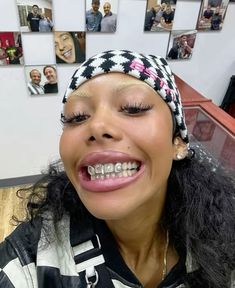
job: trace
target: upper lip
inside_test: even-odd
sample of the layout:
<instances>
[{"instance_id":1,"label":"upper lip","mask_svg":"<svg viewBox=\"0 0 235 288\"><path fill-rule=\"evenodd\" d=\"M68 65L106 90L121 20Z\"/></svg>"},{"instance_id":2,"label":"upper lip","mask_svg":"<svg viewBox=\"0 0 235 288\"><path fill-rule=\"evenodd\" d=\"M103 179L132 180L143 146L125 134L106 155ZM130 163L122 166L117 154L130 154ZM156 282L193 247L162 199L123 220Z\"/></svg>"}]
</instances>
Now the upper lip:
<instances>
[{"instance_id":1,"label":"upper lip","mask_svg":"<svg viewBox=\"0 0 235 288\"><path fill-rule=\"evenodd\" d=\"M123 152L108 150L110 151L94 152L90 153L84 156L81 160L78 166L79 170L82 167L90 165L94 165L100 163L102 164L109 163L125 162L134 161L142 162L141 160L137 158Z\"/></svg>"}]
</instances>

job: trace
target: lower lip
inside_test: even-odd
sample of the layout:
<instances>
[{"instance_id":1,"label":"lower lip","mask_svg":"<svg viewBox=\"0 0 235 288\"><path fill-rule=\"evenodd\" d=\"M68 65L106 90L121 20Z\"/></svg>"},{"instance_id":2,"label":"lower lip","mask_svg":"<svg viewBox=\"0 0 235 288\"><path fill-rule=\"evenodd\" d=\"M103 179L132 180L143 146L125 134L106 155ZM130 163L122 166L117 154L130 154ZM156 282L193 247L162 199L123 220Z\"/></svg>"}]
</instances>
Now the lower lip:
<instances>
[{"instance_id":1,"label":"lower lip","mask_svg":"<svg viewBox=\"0 0 235 288\"><path fill-rule=\"evenodd\" d=\"M100 179L90 180L86 179L82 173L82 172L78 174L80 184L82 188L88 191L97 192L107 192L112 191L123 188L127 186L135 181L141 176L144 171L144 167L142 165L141 168L138 172L131 176L127 177L116 177L104 179Z\"/></svg>"}]
</instances>

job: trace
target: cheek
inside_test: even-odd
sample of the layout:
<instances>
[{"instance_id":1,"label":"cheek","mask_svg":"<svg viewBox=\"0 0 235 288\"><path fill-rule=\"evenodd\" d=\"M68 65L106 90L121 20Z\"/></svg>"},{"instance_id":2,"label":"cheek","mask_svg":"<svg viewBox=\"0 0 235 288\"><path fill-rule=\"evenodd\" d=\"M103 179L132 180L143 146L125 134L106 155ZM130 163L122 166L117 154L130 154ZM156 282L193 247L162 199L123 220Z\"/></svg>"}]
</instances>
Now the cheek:
<instances>
[{"instance_id":1,"label":"cheek","mask_svg":"<svg viewBox=\"0 0 235 288\"><path fill-rule=\"evenodd\" d=\"M65 165L69 162L72 161L74 152L74 143L76 143L76 141L74 138L73 134L66 131L63 131L62 135L61 136L59 146L59 150L61 158Z\"/></svg>"}]
</instances>

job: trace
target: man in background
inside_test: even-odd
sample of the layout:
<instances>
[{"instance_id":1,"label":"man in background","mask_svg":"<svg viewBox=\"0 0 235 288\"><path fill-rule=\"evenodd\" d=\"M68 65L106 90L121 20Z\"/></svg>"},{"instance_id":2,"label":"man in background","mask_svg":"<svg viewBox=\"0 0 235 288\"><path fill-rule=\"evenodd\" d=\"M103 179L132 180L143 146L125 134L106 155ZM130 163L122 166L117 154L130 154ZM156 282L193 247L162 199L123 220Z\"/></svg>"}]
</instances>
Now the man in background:
<instances>
[{"instance_id":1,"label":"man in background","mask_svg":"<svg viewBox=\"0 0 235 288\"><path fill-rule=\"evenodd\" d=\"M29 12L28 17L27 15L28 26L30 30L30 31L35 32L39 32L39 22L42 17L41 16L39 13L39 9L38 5L33 5L32 8L32 12Z\"/></svg>"},{"instance_id":2,"label":"man in background","mask_svg":"<svg viewBox=\"0 0 235 288\"><path fill-rule=\"evenodd\" d=\"M56 68L54 66L48 65L43 68L43 73L46 78L48 82L44 84L44 90L45 94L50 93L58 93L57 73Z\"/></svg>"},{"instance_id":3,"label":"man in background","mask_svg":"<svg viewBox=\"0 0 235 288\"><path fill-rule=\"evenodd\" d=\"M170 50L167 56L168 59L186 59L190 58L192 54L192 50L194 50L190 46L187 41L187 36L185 35L181 35L179 39L176 41L175 42L173 46Z\"/></svg>"},{"instance_id":4,"label":"man in background","mask_svg":"<svg viewBox=\"0 0 235 288\"><path fill-rule=\"evenodd\" d=\"M28 89L31 95L39 95L44 94L44 89L42 85L40 85L41 79L41 73L36 69L32 69L29 74L31 79L31 80L28 84Z\"/></svg>"},{"instance_id":5,"label":"man in background","mask_svg":"<svg viewBox=\"0 0 235 288\"><path fill-rule=\"evenodd\" d=\"M145 18L144 31L151 31L151 29L154 23L156 15L156 11L155 7L153 7L148 11L147 12Z\"/></svg>"},{"instance_id":6,"label":"man in background","mask_svg":"<svg viewBox=\"0 0 235 288\"><path fill-rule=\"evenodd\" d=\"M106 2L103 7L104 12L104 16L101 21L101 32L115 32L116 30L116 26L117 18L116 14L112 13L111 10L111 4L108 2Z\"/></svg>"},{"instance_id":7,"label":"man in background","mask_svg":"<svg viewBox=\"0 0 235 288\"><path fill-rule=\"evenodd\" d=\"M167 3L166 8L162 15L161 22L162 27L168 30L171 30L173 25L174 15L174 10L172 10L172 8L170 4L168 4Z\"/></svg>"},{"instance_id":8,"label":"man in background","mask_svg":"<svg viewBox=\"0 0 235 288\"><path fill-rule=\"evenodd\" d=\"M87 31L94 32L100 32L101 28L102 13L99 10L100 5L100 1L98 0L92 0L92 9L88 10L86 13L86 27Z\"/></svg>"},{"instance_id":9,"label":"man in background","mask_svg":"<svg viewBox=\"0 0 235 288\"><path fill-rule=\"evenodd\" d=\"M214 14L213 10L212 10L210 5L208 5L206 10L204 11L202 19L203 20L207 22L210 22L213 15Z\"/></svg>"}]
</instances>

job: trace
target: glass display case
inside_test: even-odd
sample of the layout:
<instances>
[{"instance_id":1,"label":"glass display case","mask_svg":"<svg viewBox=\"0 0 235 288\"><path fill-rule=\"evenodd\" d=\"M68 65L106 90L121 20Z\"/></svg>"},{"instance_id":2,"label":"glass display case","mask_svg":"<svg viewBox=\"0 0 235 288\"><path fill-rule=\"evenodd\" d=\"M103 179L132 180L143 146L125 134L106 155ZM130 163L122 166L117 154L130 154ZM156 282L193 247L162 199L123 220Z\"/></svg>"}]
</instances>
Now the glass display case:
<instances>
[{"instance_id":1,"label":"glass display case","mask_svg":"<svg viewBox=\"0 0 235 288\"><path fill-rule=\"evenodd\" d=\"M211 99L207 99L177 76L175 75L177 85L180 91L184 108L186 118L186 122L189 130L190 142L192 146L196 147L201 154L200 157L205 158L210 162L212 162L215 169L220 163L223 167L235 169L235 119L213 103Z\"/></svg>"},{"instance_id":2,"label":"glass display case","mask_svg":"<svg viewBox=\"0 0 235 288\"><path fill-rule=\"evenodd\" d=\"M186 118L186 122L188 127L191 146L201 152L200 158L207 158L208 161L212 163L214 168L218 167L220 164L226 168L235 168L235 137L224 127L217 121L206 112L199 107L185 107L184 109Z\"/></svg>"}]
</instances>

